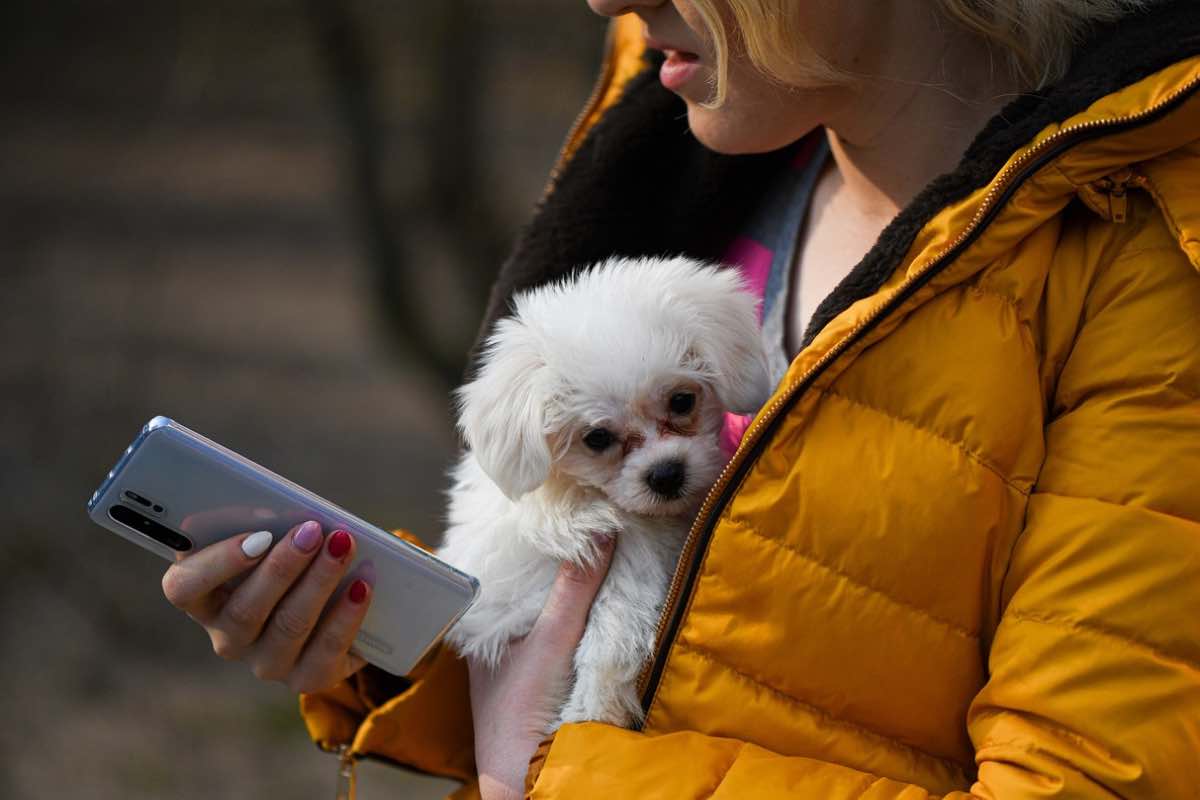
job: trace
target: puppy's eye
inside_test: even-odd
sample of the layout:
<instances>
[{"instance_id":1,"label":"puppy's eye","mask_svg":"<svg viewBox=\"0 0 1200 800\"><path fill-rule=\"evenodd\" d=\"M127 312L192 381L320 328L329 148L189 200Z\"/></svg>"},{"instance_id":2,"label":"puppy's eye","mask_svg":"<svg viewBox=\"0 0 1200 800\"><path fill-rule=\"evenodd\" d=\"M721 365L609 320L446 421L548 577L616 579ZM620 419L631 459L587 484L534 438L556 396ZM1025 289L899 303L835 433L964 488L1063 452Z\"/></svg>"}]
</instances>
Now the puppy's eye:
<instances>
[{"instance_id":1,"label":"puppy's eye","mask_svg":"<svg viewBox=\"0 0 1200 800\"><path fill-rule=\"evenodd\" d=\"M590 431L582 438L585 445L594 451L600 452L606 449L614 442L615 438L612 433L605 429L599 428Z\"/></svg>"},{"instance_id":2,"label":"puppy's eye","mask_svg":"<svg viewBox=\"0 0 1200 800\"><path fill-rule=\"evenodd\" d=\"M669 401L669 408L672 413L680 415L687 414L694 408L695 402L695 394L688 392L681 392L673 395Z\"/></svg>"}]
</instances>

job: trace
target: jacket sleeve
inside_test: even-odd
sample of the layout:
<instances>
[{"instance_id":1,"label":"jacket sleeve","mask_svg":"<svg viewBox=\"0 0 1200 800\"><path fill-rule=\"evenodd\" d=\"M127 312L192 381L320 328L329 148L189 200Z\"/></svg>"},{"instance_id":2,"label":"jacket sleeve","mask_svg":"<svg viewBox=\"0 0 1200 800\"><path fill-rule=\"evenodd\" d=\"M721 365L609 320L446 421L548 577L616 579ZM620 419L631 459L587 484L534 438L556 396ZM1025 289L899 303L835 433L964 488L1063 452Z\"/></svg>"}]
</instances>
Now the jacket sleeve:
<instances>
[{"instance_id":1,"label":"jacket sleeve","mask_svg":"<svg viewBox=\"0 0 1200 800\"><path fill-rule=\"evenodd\" d=\"M441 645L408 676L399 678L368 666L328 691L300 695L300 709L311 738L321 749L336 750L344 746L355 756L374 756L432 775L457 779L472 785L475 780L473 731L465 663L450 649ZM425 545L406 532L396 531L397 535L425 549Z\"/></svg>"},{"instance_id":2,"label":"jacket sleeve","mask_svg":"<svg viewBox=\"0 0 1200 800\"><path fill-rule=\"evenodd\" d=\"M1200 754L1200 278L1178 249L1164 239L1165 246L1136 242L1097 271L1086 294L1076 334L1048 402L1045 462L1028 505L1025 527L1012 552L1000 599L1001 617L989 646L989 679L970 706L966 722L976 753L977 777L969 792L949 796L1014 800L1018 798L1197 798ZM529 798L606 797L736 798L773 796L918 799L931 796L921 788L811 759L777 755L750 744L686 732L655 737L595 724L564 725L532 761L527 783Z\"/></svg>"}]
</instances>

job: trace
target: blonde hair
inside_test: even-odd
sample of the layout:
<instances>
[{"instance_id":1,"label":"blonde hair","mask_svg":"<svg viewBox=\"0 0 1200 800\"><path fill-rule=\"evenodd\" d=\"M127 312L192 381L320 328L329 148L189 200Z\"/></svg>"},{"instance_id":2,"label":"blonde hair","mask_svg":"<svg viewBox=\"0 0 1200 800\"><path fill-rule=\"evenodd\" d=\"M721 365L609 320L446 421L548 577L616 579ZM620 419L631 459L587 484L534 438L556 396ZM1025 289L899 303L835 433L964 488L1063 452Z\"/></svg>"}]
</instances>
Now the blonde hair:
<instances>
[{"instance_id":1,"label":"blonde hair","mask_svg":"<svg viewBox=\"0 0 1200 800\"><path fill-rule=\"evenodd\" d=\"M932 0L931 5L946 18L978 35L1004 55L1005 65L1024 90L1040 89L1061 79L1065 74L1075 50L1094 25L1112 22L1151 5L1159 0ZM716 95L714 105L724 101L731 41L716 3L725 2L732 15L737 34L735 45L741 47L752 63L768 76L788 85L827 85L843 82L849 77L820 56L806 42L791 0L693 0L694 6L709 29L717 54Z\"/></svg>"}]
</instances>

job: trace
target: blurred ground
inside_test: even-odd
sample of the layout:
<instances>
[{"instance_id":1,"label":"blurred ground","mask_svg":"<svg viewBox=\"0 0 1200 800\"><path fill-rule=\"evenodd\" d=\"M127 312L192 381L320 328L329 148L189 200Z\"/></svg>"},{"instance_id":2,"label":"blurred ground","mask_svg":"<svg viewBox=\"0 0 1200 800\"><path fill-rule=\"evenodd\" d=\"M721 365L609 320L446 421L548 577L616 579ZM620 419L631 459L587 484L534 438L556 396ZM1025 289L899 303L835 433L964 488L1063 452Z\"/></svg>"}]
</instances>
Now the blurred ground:
<instances>
[{"instance_id":1,"label":"blurred ground","mask_svg":"<svg viewBox=\"0 0 1200 800\"><path fill-rule=\"evenodd\" d=\"M406 526L433 540L438 537L443 473L453 448L445 382L386 335L353 205L346 127L311 25L312 3L267 0L85 3L20 0L0 6L0 302L0 492L8 519L0 534L3 714L0 730L0 798L306 798L332 795L336 762L308 743L290 694L214 657L202 632L163 601L157 584L165 564L87 522L83 503L142 423L156 413L171 416L383 526ZM470 336L476 321L453 292L456 285L486 282L496 263L457 263L446 244L455 229L420 213L426 191L472 198L508 236L531 210L567 127L589 90L604 28L580 2L480 0L459 5L472 15L475 102L462 117L474 136L479 185L440 187L428 146L443 85L428 17L436 3L352 2L378 82L373 90L386 149L380 175L409 259L429 260L425 292L435 338L454 344ZM360 797L436 797L449 785L365 764Z\"/></svg>"}]
</instances>

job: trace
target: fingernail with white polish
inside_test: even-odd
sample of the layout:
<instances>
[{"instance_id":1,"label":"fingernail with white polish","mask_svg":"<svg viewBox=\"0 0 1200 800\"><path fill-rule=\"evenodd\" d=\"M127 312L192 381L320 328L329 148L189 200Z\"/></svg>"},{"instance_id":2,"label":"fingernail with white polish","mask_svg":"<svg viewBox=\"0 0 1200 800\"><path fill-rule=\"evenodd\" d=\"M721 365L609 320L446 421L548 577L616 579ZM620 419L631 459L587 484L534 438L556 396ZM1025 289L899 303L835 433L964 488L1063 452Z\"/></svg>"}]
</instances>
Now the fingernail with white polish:
<instances>
[{"instance_id":1,"label":"fingernail with white polish","mask_svg":"<svg viewBox=\"0 0 1200 800\"><path fill-rule=\"evenodd\" d=\"M273 536L271 532L267 531L259 531L248 536L241 542L241 548L245 556L249 558L257 558L267 551L270 547L273 541Z\"/></svg>"}]
</instances>

